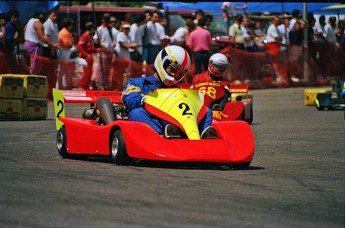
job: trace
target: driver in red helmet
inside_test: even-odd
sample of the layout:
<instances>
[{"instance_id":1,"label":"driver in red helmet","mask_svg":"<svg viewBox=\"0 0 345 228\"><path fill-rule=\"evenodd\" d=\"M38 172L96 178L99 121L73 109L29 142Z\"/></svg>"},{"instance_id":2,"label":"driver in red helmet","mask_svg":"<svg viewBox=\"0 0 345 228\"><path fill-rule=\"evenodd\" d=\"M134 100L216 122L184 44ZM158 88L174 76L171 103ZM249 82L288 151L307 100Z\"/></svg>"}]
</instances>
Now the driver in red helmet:
<instances>
[{"instance_id":1,"label":"driver in red helmet","mask_svg":"<svg viewBox=\"0 0 345 228\"><path fill-rule=\"evenodd\" d=\"M224 84L230 85L228 84L230 84L227 79L223 78L223 75L229 63L227 58L224 54L218 53L216 53L211 56L209 60L208 69L206 72L198 74L193 77L192 84L194 85L201 82L210 82L217 81L228 82Z\"/></svg>"}]
</instances>

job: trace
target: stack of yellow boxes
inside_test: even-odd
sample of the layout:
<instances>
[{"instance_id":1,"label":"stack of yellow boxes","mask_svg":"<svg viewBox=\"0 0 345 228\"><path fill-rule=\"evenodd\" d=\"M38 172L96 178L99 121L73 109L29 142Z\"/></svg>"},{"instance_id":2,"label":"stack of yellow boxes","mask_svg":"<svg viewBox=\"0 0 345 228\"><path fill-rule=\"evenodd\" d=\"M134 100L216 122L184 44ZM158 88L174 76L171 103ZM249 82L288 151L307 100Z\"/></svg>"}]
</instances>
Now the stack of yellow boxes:
<instances>
[{"instance_id":1,"label":"stack of yellow boxes","mask_svg":"<svg viewBox=\"0 0 345 228\"><path fill-rule=\"evenodd\" d=\"M47 79L45 76L35 75L4 74L0 74L0 120L37 120L46 119L48 114L47 93Z\"/></svg>"}]
</instances>

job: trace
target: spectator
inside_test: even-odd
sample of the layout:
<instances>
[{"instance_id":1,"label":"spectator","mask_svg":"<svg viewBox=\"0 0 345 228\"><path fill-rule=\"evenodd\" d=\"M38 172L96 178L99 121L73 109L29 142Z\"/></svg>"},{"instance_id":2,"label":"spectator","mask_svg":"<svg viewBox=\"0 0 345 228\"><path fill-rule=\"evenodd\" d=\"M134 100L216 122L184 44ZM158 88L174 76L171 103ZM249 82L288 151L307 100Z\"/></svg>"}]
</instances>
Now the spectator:
<instances>
[{"instance_id":1,"label":"spectator","mask_svg":"<svg viewBox=\"0 0 345 228\"><path fill-rule=\"evenodd\" d=\"M254 50L252 51L256 52L260 50L258 49L261 48L262 43L260 42L263 42L259 39L261 39L261 36L258 36L255 31L255 23L254 21L250 21L247 28L248 34L254 36L253 43L254 41L254 47L253 45Z\"/></svg>"},{"instance_id":2,"label":"spectator","mask_svg":"<svg viewBox=\"0 0 345 228\"><path fill-rule=\"evenodd\" d=\"M44 25L44 33L47 40L54 44L58 44L58 34L59 32L57 23L57 11L50 11L48 14L48 19L44 22L43 27ZM43 43L43 56L49 58L53 59L57 59L57 53L56 49L48 46L49 45L45 43L44 45Z\"/></svg>"},{"instance_id":3,"label":"spectator","mask_svg":"<svg viewBox=\"0 0 345 228\"><path fill-rule=\"evenodd\" d=\"M268 49L272 51L280 50L280 46L282 39L282 38L277 28L280 22L280 20L278 16L274 16L272 19L271 24L268 29L267 32L266 38L267 40Z\"/></svg>"},{"instance_id":4,"label":"spectator","mask_svg":"<svg viewBox=\"0 0 345 228\"><path fill-rule=\"evenodd\" d=\"M58 38L59 50L57 54L58 59L61 61L69 61L70 59L71 53L71 49L73 46L73 40L71 32L73 24L73 23L72 19L68 18L64 18L62 21L62 28L60 32L58 34ZM67 88L68 89L72 89L72 78L74 74L74 67L70 66L67 62L62 62L59 66L58 85L59 89Z\"/></svg>"},{"instance_id":5,"label":"spectator","mask_svg":"<svg viewBox=\"0 0 345 228\"><path fill-rule=\"evenodd\" d=\"M6 23L6 18L4 14L0 14L0 51L5 51L3 50L4 48L4 43L6 31L5 29Z\"/></svg>"},{"instance_id":6,"label":"spectator","mask_svg":"<svg viewBox=\"0 0 345 228\"><path fill-rule=\"evenodd\" d=\"M316 38L317 42L317 47L316 60L317 58L316 64L318 67L319 76L324 76L328 74L326 66L328 56L327 55L328 50L328 46L326 38L326 20L325 15L321 15L318 22L314 27L314 34Z\"/></svg>"},{"instance_id":7,"label":"spectator","mask_svg":"<svg viewBox=\"0 0 345 228\"><path fill-rule=\"evenodd\" d=\"M151 22L152 12L153 11L148 10L147 9L144 13L145 17L143 28L143 42L142 40L143 46L143 52L142 56L143 60L147 62L148 58L148 51L147 47L148 43L148 35L147 24L150 20Z\"/></svg>"},{"instance_id":8,"label":"spectator","mask_svg":"<svg viewBox=\"0 0 345 228\"><path fill-rule=\"evenodd\" d=\"M110 26L110 14L108 13L104 13L103 16L103 22L97 29L97 31L94 37L95 41L96 44L100 46L101 49L100 54L100 75L98 83L99 85L99 90L107 90L111 88L109 88L112 75L111 74L111 68L113 61L113 57L115 49L116 43L115 37L113 37L112 26L111 24Z\"/></svg>"},{"instance_id":9,"label":"spectator","mask_svg":"<svg viewBox=\"0 0 345 228\"><path fill-rule=\"evenodd\" d=\"M82 77L79 84L79 88L86 90L89 89L91 90L96 89L96 83L91 81L94 59L93 53L95 53L99 52L99 48L95 48L93 37L95 34L96 29L95 25L91 22L89 22L85 24L86 30L80 37L77 44L77 47L79 51L79 56L84 59L85 59L88 65L83 67L84 72L83 73Z\"/></svg>"},{"instance_id":10,"label":"spectator","mask_svg":"<svg viewBox=\"0 0 345 228\"><path fill-rule=\"evenodd\" d=\"M282 39L282 38L277 28L280 22L280 20L278 16L274 16L271 21L271 23L269 27L268 28L266 38L268 51L272 59L272 65L274 72L275 70L276 78L276 83L281 84L285 84L286 82L285 76L283 71L284 67L284 65L281 60L280 57L281 50L280 47Z\"/></svg>"},{"instance_id":11,"label":"spectator","mask_svg":"<svg viewBox=\"0 0 345 228\"><path fill-rule=\"evenodd\" d=\"M331 16L328 21L328 22L325 26L326 37L327 43L327 51L326 66L329 72L327 72L327 76L332 75L334 75L336 71L336 64L335 64L339 57L338 53L336 52L338 51L336 35L336 17L332 16Z\"/></svg>"},{"instance_id":12,"label":"spectator","mask_svg":"<svg viewBox=\"0 0 345 228\"><path fill-rule=\"evenodd\" d=\"M313 15L310 15L309 13L308 18L308 45L307 49L308 53L308 58L310 66L312 77L313 77L312 80L315 81L317 77L317 73L318 67L316 63L317 63L317 41L314 31L316 20Z\"/></svg>"},{"instance_id":13,"label":"spectator","mask_svg":"<svg viewBox=\"0 0 345 228\"><path fill-rule=\"evenodd\" d=\"M290 19L286 17L283 19L283 23L278 26L277 28L279 32L281 37L282 37L281 45L285 45L284 46L288 44L289 42L289 35L290 29L289 27L290 23Z\"/></svg>"},{"instance_id":14,"label":"spectator","mask_svg":"<svg viewBox=\"0 0 345 228\"><path fill-rule=\"evenodd\" d=\"M136 49L137 45L131 38L129 34L131 25L127 22L123 22L121 26L122 29L117 38L117 42L116 46L117 52L119 56L127 59L131 59L130 52L132 52Z\"/></svg>"},{"instance_id":15,"label":"spectator","mask_svg":"<svg viewBox=\"0 0 345 228\"><path fill-rule=\"evenodd\" d=\"M147 21L147 30L148 42L147 47L148 51L147 60L147 64L148 64L153 68L154 59L155 57L161 49L161 41L157 31L157 28L156 23L158 23L159 17L159 13L160 12L157 11L153 12L151 19L148 23Z\"/></svg>"},{"instance_id":16,"label":"spectator","mask_svg":"<svg viewBox=\"0 0 345 228\"><path fill-rule=\"evenodd\" d=\"M189 34L193 31L196 27L195 23L190 19L186 21L186 25L181 27L176 30L174 34L170 39L171 44L180 46L187 50L186 42L188 39Z\"/></svg>"},{"instance_id":17,"label":"spectator","mask_svg":"<svg viewBox=\"0 0 345 228\"><path fill-rule=\"evenodd\" d=\"M125 106L129 113L128 115L128 119L134 121L142 122L147 124L159 134L167 138L172 135L176 135L180 134L179 128L149 113L143 105L147 94L151 91L159 88L170 87L174 86L186 76L191 65L191 61L187 52L183 48L173 45L172 46L168 46L161 50L156 57L154 64L154 74L146 77L132 78L127 81L122 94L122 99ZM212 111L207 108L207 113L203 119L199 122L199 132L202 132L200 137L204 138L207 136L216 136L215 129L211 126L212 122Z\"/></svg>"},{"instance_id":18,"label":"spectator","mask_svg":"<svg viewBox=\"0 0 345 228\"><path fill-rule=\"evenodd\" d=\"M227 24L228 28L235 22L234 20L236 15L235 10L246 10L247 8L247 4L244 4L244 5L240 7L235 5L235 2L223 2L221 8L221 9L224 13L227 20Z\"/></svg>"},{"instance_id":19,"label":"spectator","mask_svg":"<svg viewBox=\"0 0 345 228\"><path fill-rule=\"evenodd\" d=\"M340 45L344 45L345 43L345 20L339 20L337 25L336 34L335 33L337 41Z\"/></svg>"},{"instance_id":20,"label":"spectator","mask_svg":"<svg viewBox=\"0 0 345 228\"><path fill-rule=\"evenodd\" d=\"M325 28L326 24L326 20L325 15L321 15L319 18L319 22L314 26L314 35L315 35L317 39L319 44L322 43L326 42L325 41L326 32Z\"/></svg>"},{"instance_id":21,"label":"spectator","mask_svg":"<svg viewBox=\"0 0 345 228\"><path fill-rule=\"evenodd\" d=\"M204 28L208 30L209 30L209 28L211 25L213 20L213 16L211 15L207 15L204 17L205 23Z\"/></svg>"},{"instance_id":22,"label":"spectator","mask_svg":"<svg viewBox=\"0 0 345 228\"><path fill-rule=\"evenodd\" d=\"M9 13L10 19L9 23L8 21L5 27L6 32L5 33L5 45L9 53L13 53L16 45L18 41L18 24L17 22L18 18L18 14L16 11L12 11Z\"/></svg>"},{"instance_id":23,"label":"spectator","mask_svg":"<svg viewBox=\"0 0 345 228\"><path fill-rule=\"evenodd\" d=\"M206 72L199 74L195 75L193 78L192 84L195 84L203 82L222 81L229 82L226 84L230 85L229 81L228 80L223 78L223 75L229 63L227 57L224 55L220 53L216 53L211 56L208 63L208 69Z\"/></svg>"},{"instance_id":24,"label":"spectator","mask_svg":"<svg viewBox=\"0 0 345 228\"><path fill-rule=\"evenodd\" d=\"M340 67L339 71L341 72L341 75L344 79L345 75L345 20L339 20L338 22L336 34L337 41L339 45L340 53L339 52Z\"/></svg>"},{"instance_id":25,"label":"spectator","mask_svg":"<svg viewBox=\"0 0 345 228\"><path fill-rule=\"evenodd\" d=\"M144 24L145 20L145 16L144 14L140 14L135 18L135 22L131 25L129 34L131 38L131 40L137 43L137 51L139 54L140 55L137 61L143 61L142 54L143 56L143 44L144 28L145 28Z\"/></svg>"},{"instance_id":26,"label":"spectator","mask_svg":"<svg viewBox=\"0 0 345 228\"><path fill-rule=\"evenodd\" d=\"M235 22L231 26L229 29L229 36L230 42L233 47L241 50L245 50L244 44L244 40L243 33L241 29L241 24L243 20L243 16L240 14L235 16Z\"/></svg>"},{"instance_id":27,"label":"spectator","mask_svg":"<svg viewBox=\"0 0 345 228\"><path fill-rule=\"evenodd\" d=\"M165 27L167 24L167 18L165 16L161 16L163 17L160 17L158 23L156 23L156 27L158 35L159 38L161 42L161 46L164 47L168 45L169 38L170 37L166 36L165 31Z\"/></svg>"},{"instance_id":28,"label":"spectator","mask_svg":"<svg viewBox=\"0 0 345 228\"><path fill-rule=\"evenodd\" d=\"M204 20L201 20L195 30L191 32L188 38L187 42L187 46L193 51L194 59L195 70L195 74L199 74L207 70L208 63L210 50L211 50L212 39L211 35L209 31L203 28L204 26ZM202 71L202 67L203 65L203 69Z\"/></svg>"},{"instance_id":29,"label":"spectator","mask_svg":"<svg viewBox=\"0 0 345 228\"><path fill-rule=\"evenodd\" d=\"M299 21L297 21L294 26L293 28L289 33L289 44L292 45L298 45L298 46L302 45L303 41L303 32L301 26L301 22Z\"/></svg>"},{"instance_id":30,"label":"spectator","mask_svg":"<svg viewBox=\"0 0 345 228\"><path fill-rule=\"evenodd\" d=\"M256 36L255 35L250 29L249 31L248 24L249 26L249 21L247 17L244 17L241 26L241 30L243 35L244 41L244 46L246 51L250 52L254 52L254 40Z\"/></svg>"},{"instance_id":31,"label":"spectator","mask_svg":"<svg viewBox=\"0 0 345 228\"><path fill-rule=\"evenodd\" d=\"M258 21L260 22L256 22L256 26L255 33L259 36L263 35L266 36L267 32L266 23L263 21Z\"/></svg>"},{"instance_id":32,"label":"spectator","mask_svg":"<svg viewBox=\"0 0 345 228\"><path fill-rule=\"evenodd\" d=\"M329 22L325 25L324 29L325 29L326 40L330 43L335 43L336 41L336 35L335 37L336 29L336 17L332 16L331 16L328 21Z\"/></svg>"},{"instance_id":33,"label":"spectator","mask_svg":"<svg viewBox=\"0 0 345 228\"><path fill-rule=\"evenodd\" d=\"M115 17L110 17L110 19L109 26L110 26L113 39L115 46L116 44L117 35L121 32L116 28L116 25L117 21Z\"/></svg>"},{"instance_id":34,"label":"spectator","mask_svg":"<svg viewBox=\"0 0 345 228\"><path fill-rule=\"evenodd\" d=\"M289 24L289 28L290 32L292 30L294 25L296 22L297 21L301 19L301 14L299 10L295 9L294 9L291 14L292 14L292 19L291 19Z\"/></svg>"},{"instance_id":35,"label":"spectator","mask_svg":"<svg viewBox=\"0 0 345 228\"><path fill-rule=\"evenodd\" d=\"M43 25L45 38L51 42L52 43L58 45L58 35L59 31L57 23L56 24L57 18L57 11L50 11L48 14L48 18L44 23ZM47 75L49 86L50 88L48 93L48 97L52 99L52 91L50 90L56 86L58 69L58 65L56 61L46 61L43 74ZM57 49L45 43L44 43L42 48L42 55L50 59L57 59Z\"/></svg>"},{"instance_id":36,"label":"spectator","mask_svg":"<svg viewBox=\"0 0 345 228\"><path fill-rule=\"evenodd\" d=\"M196 10L194 14L195 18L193 21L197 26L200 20L201 21L204 17L205 14L203 10L199 9L197 10Z\"/></svg>"},{"instance_id":37,"label":"spectator","mask_svg":"<svg viewBox=\"0 0 345 228\"><path fill-rule=\"evenodd\" d=\"M303 39L303 30L301 29L301 25L300 21L296 21L293 27L293 28L289 33L289 46L290 46L289 50L289 54L288 58L289 62L289 69L290 79L294 82L298 82L303 74L300 64L302 51L303 51L302 47Z\"/></svg>"},{"instance_id":38,"label":"spectator","mask_svg":"<svg viewBox=\"0 0 345 228\"><path fill-rule=\"evenodd\" d=\"M44 20L44 17L45 9L40 7L36 9L34 17L29 20L26 26L25 37L24 47L28 54L32 54L30 66L30 74L40 74L40 70L39 66L35 63L36 59L36 55L42 56L42 49L41 42L46 43L51 47L54 48L58 48L58 45L53 43L44 36L44 29L42 21Z\"/></svg>"}]
</instances>

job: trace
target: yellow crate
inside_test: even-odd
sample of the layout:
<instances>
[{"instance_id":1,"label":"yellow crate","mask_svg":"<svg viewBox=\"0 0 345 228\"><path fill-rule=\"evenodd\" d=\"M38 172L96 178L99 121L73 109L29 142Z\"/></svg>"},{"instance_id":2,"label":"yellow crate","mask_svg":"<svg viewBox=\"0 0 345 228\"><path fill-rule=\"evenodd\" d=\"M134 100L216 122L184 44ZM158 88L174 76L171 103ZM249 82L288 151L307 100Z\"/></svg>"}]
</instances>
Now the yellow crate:
<instances>
[{"instance_id":1,"label":"yellow crate","mask_svg":"<svg viewBox=\"0 0 345 228\"><path fill-rule=\"evenodd\" d=\"M0 98L0 120L22 120L22 100L18 99L8 99Z\"/></svg>"},{"instance_id":2,"label":"yellow crate","mask_svg":"<svg viewBox=\"0 0 345 228\"><path fill-rule=\"evenodd\" d=\"M48 104L46 99L44 98L24 98L23 101L23 120L39 120L46 119L48 114Z\"/></svg>"},{"instance_id":3,"label":"yellow crate","mask_svg":"<svg viewBox=\"0 0 345 228\"><path fill-rule=\"evenodd\" d=\"M21 76L10 74L1 74L0 77L0 97L3 98L23 98L23 90L24 92L23 83L23 79Z\"/></svg>"},{"instance_id":4,"label":"yellow crate","mask_svg":"<svg viewBox=\"0 0 345 228\"><path fill-rule=\"evenodd\" d=\"M332 88L330 87L321 87L319 88L308 88L304 90L304 105L307 106L314 106L315 104L315 100L318 93L329 91L332 91Z\"/></svg>"},{"instance_id":5,"label":"yellow crate","mask_svg":"<svg viewBox=\"0 0 345 228\"><path fill-rule=\"evenodd\" d=\"M23 96L26 97L33 97L46 98L47 96L48 87L47 82L47 78L46 76L36 75L23 75L24 83L23 81L24 91Z\"/></svg>"}]
</instances>

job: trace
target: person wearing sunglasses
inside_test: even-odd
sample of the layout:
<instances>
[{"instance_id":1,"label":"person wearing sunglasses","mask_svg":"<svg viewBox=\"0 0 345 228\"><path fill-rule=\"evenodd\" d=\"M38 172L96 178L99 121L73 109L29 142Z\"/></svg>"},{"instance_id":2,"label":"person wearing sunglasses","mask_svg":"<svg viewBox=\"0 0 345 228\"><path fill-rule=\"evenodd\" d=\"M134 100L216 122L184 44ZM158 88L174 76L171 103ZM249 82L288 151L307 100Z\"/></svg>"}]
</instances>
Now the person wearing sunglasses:
<instances>
[{"instance_id":1,"label":"person wearing sunglasses","mask_svg":"<svg viewBox=\"0 0 345 228\"><path fill-rule=\"evenodd\" d=\"M166 47L159 52L154 62L154 72L152 75L145 77L132 78L127 81L122 93L122 100L128 112L128 119L134 121L142 122L147 124L153 128L157 133L167 138L172 135L182 134L181 130L176 126L169 123L153 115L146 111L143 105L147 95L149 92L159 88L173 87L185 77L189 73L189 69L191 65L191 60L187 51L181 47L176 45L172 45ZM217 136L215 130L211 125L212 123L212 112L209 108L206 116L199 122L199 130L201 132L201 137Z\"/></svg>"}]
</instances>

